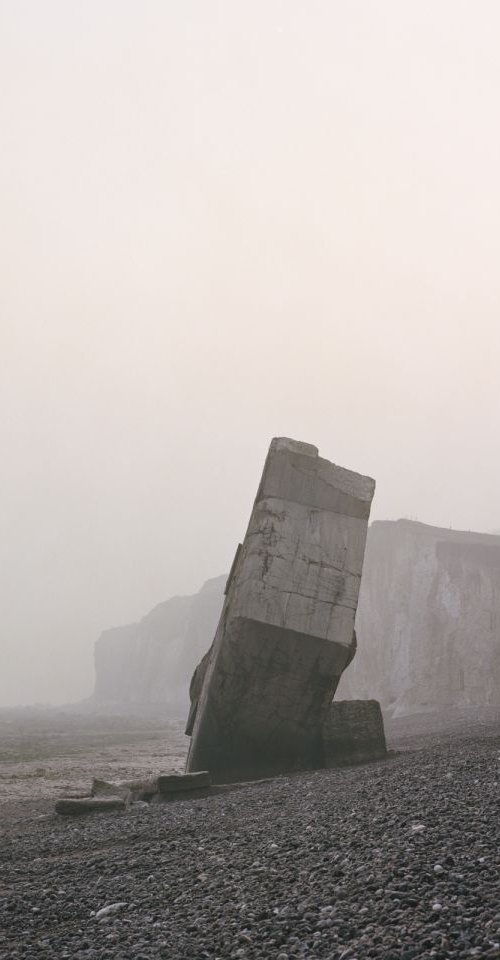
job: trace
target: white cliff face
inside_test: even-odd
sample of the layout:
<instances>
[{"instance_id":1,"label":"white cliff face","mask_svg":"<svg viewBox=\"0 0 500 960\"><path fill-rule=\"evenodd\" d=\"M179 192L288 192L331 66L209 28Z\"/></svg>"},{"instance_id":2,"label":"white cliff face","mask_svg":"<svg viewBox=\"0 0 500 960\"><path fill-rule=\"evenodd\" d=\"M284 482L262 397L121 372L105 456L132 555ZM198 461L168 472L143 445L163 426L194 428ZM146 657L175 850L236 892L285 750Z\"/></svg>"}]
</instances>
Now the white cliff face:
<instances>
[{"instance_id":1,"label":"white cliff face","mask_svg":"<svg viewBox=\"0 0 500 960\"><path fill-rule=\"evenodd\" d=\"M500 704L500 537L453 531L406 521L375 522L369 527L356 621L358 647L356 656L341 678L335 699L377 698L385 708L400 714L452 705ZM189 700L187 689L193 670L210 645L223 603L224 576L208 582L198 595L174 599L160 605L139 623L103 632L96 645L96 678L95 699L101 702L178 704L187 715ZM323 577L319 577L316 587L322 591Z\"/></svg>"},{"instance_id":2,"label":"white cliff face","mask_svg":"<svg viewBox=\"0 0 500 960\"><path fill-rule=\"evenodd\" d=\"M340 682L337 697L374 697L397 715L452 705L500 703L500 537L438 528L408 521L374 522L369 531L356 624L358 639L358 653Z\"/></svg>"},{"instance_id":3,"label":"white cliff face","mask_svg":"<svg viewBox=\"0 0 500 960\"><path fill-rule=\"evenodd\" d=\"M96 679L93 701L101 703L117 703L122 705L161 704L179 708L183 714L188 708L189 702L188 688L191 675L197 663L208 647L216 627L222 605L225 576L207 582L198 594L191 596L175 597L159 605L137 623L103 631L95 646L95 661Z\"/></svg>"}]
</instances>

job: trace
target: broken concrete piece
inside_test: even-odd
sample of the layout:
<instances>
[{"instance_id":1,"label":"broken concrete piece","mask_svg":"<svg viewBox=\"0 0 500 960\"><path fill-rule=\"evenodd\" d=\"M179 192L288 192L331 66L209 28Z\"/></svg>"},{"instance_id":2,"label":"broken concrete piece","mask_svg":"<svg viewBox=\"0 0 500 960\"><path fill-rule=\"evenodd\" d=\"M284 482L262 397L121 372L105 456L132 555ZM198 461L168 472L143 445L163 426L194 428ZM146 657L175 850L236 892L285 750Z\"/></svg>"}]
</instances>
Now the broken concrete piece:
<instances>
[{"instance_id":1,"label":"broken concrete piece","mask_svg":"<svg viewBox=\"0 0 500 960\"><path fill-rule=\"evenodd\" d=\"M124 799L119 797L87 797L83 798L65 798L57 801L55 805L55 811L59 814L68 816L72 816L97 812L106 812L125 809L126 803Z\"/></svg>"},{"instance_id":2,"label":"broken concrete piece","mask_svg":"<svg viewBox=\"0 0 500 960\"><path fill-rule=\"evenodd\" d=\"M335 701L331 704L323 724L324 766L329 767L364 762L385 758L387 754L383 720L380 704L375 700L357 700L353 701Z\"/></svg>"},{"instance_id":3,"label":"broken concrete piece","mask_svg":"<svg viewBox=\"0 0 500 960\"><path fill-rule=\"evenodd\" d=\"M126 785L122 783L114 783L94 778L92 782L91 793L91 797L119 797L128 802L130 798L130 788Z\"/></svg>"},{"instance_id":4,"label":"broken concrete piece","mask_svg":"<svg viewBox=\"0 0 500 960\"><path fill-rule=\"evenodd\" d=\"M118 796L128 802L135 802L141 800L150 800L154 795L158 793L158 784L157 779L110 782L94 778L92 783L91 794L96 797L103 797Z\"/></svg>"},{"instance_id":5,"label":"broken concrete piece","mask_svg":"<svg viewBox=\"0 0 500 960\"><path fill-rule=\"evenodd\" d=\"M158 788L161 795L184 793L191 793L198 790L205 790L211 787L212 781L211 777L208 771L202 771L197 773L161 775L158 779Z\"/></svg>"},{"instance_id":6,"label":"broken concrete piece","mask_svg":"<svg viewBox=\"0 0 500 960\"><path fill-rule=\"evenodd\" d=\"M316 447L281 437L272 441L244 542L237 553L226 589L226 597L219 625L206 665L193 679L194 698L188 726L192 739L186 770L209 769L216 782L246 779L323 765L322 727L340 677L352 655L354 620L359 590L370 507L375 485L373 480L337 466L319 457Z\"/></svg>"}]
</instances>

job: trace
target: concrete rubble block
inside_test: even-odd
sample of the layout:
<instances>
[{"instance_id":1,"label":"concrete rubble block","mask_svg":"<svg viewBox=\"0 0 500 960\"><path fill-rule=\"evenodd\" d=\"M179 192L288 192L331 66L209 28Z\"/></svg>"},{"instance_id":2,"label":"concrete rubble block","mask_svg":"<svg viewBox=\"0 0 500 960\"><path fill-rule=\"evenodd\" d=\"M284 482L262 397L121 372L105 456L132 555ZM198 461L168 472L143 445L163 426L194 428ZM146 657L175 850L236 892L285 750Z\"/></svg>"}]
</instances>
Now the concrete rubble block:
<instances>
[{"instance_id":1,"label":"concrete rubble block","mask_svg":"<svg viewBox=\"0 0 500 960\"><path fill-rule=\"evenodd\" d=\"M118 796L129 802L149 800L158 793L158 785L157 778L150 779L110 782L100 779L93 779L91 791L91 795L97 797L107 797Z\"/></svg>"},{"instance_id":2,"label":"concrete rubble block","mask_svg":"<svg viewBox=\"0 0 500 960\"><path fill-rule=\"evenodd\" d=\"M186 770L209 769L215 782L231 782L323 765L322 727L342 672L352 656L354 622L362 570L369 514L375 485L373 480L335 465L320 457L315 446L279 437L271 443L245 539L238 550L227 585L224 605L211 651L193 678L191 710L187 730L193 735Z\"/></svg>"},{"instance_id":3,"label":"concrete rubble block","mask_svg":"<svg viewBox=\"0 0 500 960\"><path fill-rule=\"evenodd\" d=\"M325 767L331 767L386 758L387 753L382 712L377 700L354 700L352 701L336 701L331 704L323 724L324 761Z\"/></svg>"},{"instance_id":4,"label":"concrete rubble block","mask_svg":"<svg viewBox=\"0 0 500 960\"><path fill-rule=\"evenodd\" d=\"M209 772L205 770L196 773L184 774L176 774L162 775L158 777L158 786L160 797L163 798L167 797L178 798L180 794L192 795L197 794L201 791L206 795L210 790L212 783L212 779Z\"/></svg>"},{"instance_id":5,"label":"concrete rubble block","mask_svg":"<svg viewBox=\"0 0 500 960\"><path fill-rule=\"evenodd\" d=\"M55 805L55 812L61 815L68 816L76 816L89 813L117 811L126 809L126 800L120 797L115 796L113 797L94 797L72 798L64 798L57 801Z\"/></svg>"}]
</instances>

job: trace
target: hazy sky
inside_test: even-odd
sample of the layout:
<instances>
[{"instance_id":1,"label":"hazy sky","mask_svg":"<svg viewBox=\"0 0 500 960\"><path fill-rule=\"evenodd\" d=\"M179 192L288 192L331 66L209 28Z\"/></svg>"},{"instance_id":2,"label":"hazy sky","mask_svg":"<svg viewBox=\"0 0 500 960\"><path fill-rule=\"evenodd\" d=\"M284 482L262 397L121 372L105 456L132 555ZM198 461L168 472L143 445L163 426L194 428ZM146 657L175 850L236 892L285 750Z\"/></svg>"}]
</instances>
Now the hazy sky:
<instances>
[{"instance_id":1,"label":"hazy sky","mask_svg":"<svg viewBox=\"0 0 500 960\"><path fill-rule=\"evenodd\" d=\"M500 528L500 174L500 4L495 0L0 0L0 215L1 647L0 703L70 700L91 693L93 642L102 628L138 618L175 592L195 592L205 579L227 570L246 525L269 440L278 434L316 443L324 457L377 478L372 518L412 517L431 523L487 531Z\"/></svg>"}]
</instances>

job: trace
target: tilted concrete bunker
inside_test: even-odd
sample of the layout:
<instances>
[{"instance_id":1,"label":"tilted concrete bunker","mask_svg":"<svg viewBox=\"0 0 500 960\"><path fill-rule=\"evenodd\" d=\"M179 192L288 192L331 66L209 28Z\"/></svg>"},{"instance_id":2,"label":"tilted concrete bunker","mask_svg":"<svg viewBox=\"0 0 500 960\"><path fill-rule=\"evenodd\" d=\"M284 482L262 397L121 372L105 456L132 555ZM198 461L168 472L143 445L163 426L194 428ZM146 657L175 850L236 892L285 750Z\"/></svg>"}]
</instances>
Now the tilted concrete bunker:
<instances>
[{"instance_id":1,"label":"tilted concrete bunker","mask_svg":"<svg viewBox=\"0 0 500 960\"><path fill-rule=\"evenodd\" d=\"M326 727L330 722L330 707L340 676L355 652L354 626L370 508L375 486L374 480L335 465L318 456L317 447L285 438L272 440L243 546L239 546L226 587L226 597L214 642L193 678L191 711L186 732L192 736L186 771L209 770L215 780L221 782L328 765Z\"/></svg>"}]
</instances>

